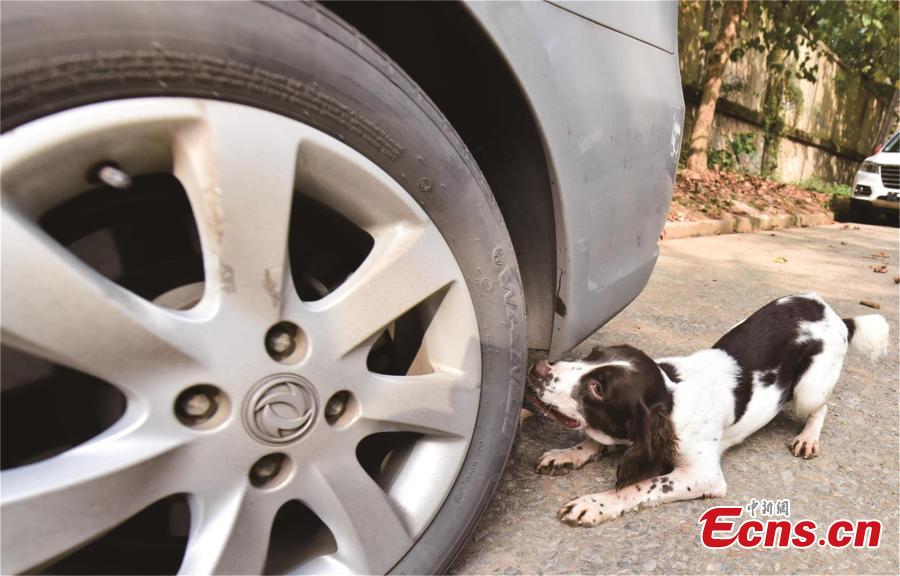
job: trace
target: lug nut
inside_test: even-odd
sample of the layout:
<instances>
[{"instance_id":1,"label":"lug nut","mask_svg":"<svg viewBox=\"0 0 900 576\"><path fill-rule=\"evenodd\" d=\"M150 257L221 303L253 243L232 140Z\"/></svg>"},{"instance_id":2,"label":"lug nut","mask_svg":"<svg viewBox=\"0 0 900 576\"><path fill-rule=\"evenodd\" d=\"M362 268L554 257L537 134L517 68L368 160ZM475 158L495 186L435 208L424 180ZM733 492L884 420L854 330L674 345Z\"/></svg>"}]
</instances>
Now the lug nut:
<instances>
[{"instance_id":1,"label":"lug nut","mask_svg":"<svg viewBox=\"0 0 900 576\"><path fill-rule=\"evenodd\" d=\"M230 404L226 395L219 389L212 385L202 384L189 387L180 393L174 402L174 411L176 416L181 423L188 427L205 429L216 425L226 418L229 411Z\"/></svg>"},{"instance_id":2,"label":"lug nut","mask_svg":"<svg viewBox=\"0 0 900 576\"><path fill-rule=\"evenodd\" d=\"M262 481L266 481L274 477L278 473L280 466L274 459L266 458L256 463L253 469L253 473L256 478Z\"/></svg>"},{"instance_id":3,"label":"lug nut","mask_svg":"<svg viewBox=\"0 0 900 576\"><path fill-rule=\"evenodd\" d=\"M267 344L269 351L279 355L288 355L292 346L293 340L290 334L284 331L276 331L268 335L267 340Z\"/></svg>"},{"instance_id":4,"label":"lug nut","mask_svg":"<svg viewBox=\"0 0 900 576\"><path fill-rule=\"evenodd\" d=\"M306 339L302 331L296 324L286 321L282 321L270 327L265 336L264 344L267 352L272 359L282 364L294 364L300 361L305 354L306 346Z\"/></svg>"},{"instance_id":5,"label":"lug nut","mask_svg":"<svg viewBox=\"0 0 900 576\"><path fill-rule=\"evenodd\" d=\"M270 487L279 482L283 481L285 476L282 472L286 466L290 466L290 460L283 454L270 454L259 459L252 467L250 471L249 477L251 484L259 488Z\"/></svg>"},{"instance_id":6,"label":"lug nut","mask_svg":"<svg viewBox=\"0 0 900 576\"><path fill-rule=\"evenodd\" d=\"M185 415L196 418L202 417L209 413L213 407L214 402L210 397L203 393L197 393L188 396L183 402L181 409Z\"/></svg>"},{"instance_id":7,"label":"lug nut","mask_svg":"<svg viewBox=\"0 0 900 576\"><path fill-rule=\"evenodd\" d=\"M346 409L346 399L339 395L335 395L329 402L326 407L326 416L331 419L335 419L340 417Z\"/></svg>"},{"instance_id":8,"label":"lug nut","mask_svg":"<svg viewBox=\"0 0 900 576\"><path fill-rule=\"evenodd\" d=\"M332 396L326 404L324 409L325 419L331 425L340 425L348 423L352 419L356 409L355 401L349 391L340 391Z\"/></svg>"}]
</instances>

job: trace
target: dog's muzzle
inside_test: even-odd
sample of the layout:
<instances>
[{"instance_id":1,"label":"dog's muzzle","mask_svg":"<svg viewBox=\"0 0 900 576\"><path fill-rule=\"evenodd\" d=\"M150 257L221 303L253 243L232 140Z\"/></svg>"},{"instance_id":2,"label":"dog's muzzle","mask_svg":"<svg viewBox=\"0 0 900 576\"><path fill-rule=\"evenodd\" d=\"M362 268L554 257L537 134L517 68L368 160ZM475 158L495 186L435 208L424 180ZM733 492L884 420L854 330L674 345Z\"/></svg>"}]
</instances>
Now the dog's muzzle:
<instances>
[{"instance_id":1,"label":"dog's muzzle","mask_svg":"<svg viewBox=\"0 0 900 576\"><path fill-rule=\"evenodd\" d=\"M540 360L534 364L528 373L528 389L525 396L525 404L533 412L554 418L567 427L572 428L576 428L580 425L576 419L568 417L541 400L540 396L552 378L552 365L544 360Z\"/></svg>"},{"instance_id":2,"label":"dog's muzzle","mask_svg":"<svg viewBox=\"0 0 900 576\"><path fill-rule=\"evenodd\" d=\"M543 380L547 379L551 373L551 365L545 360L540 360L532 366L531 371L532 375L538 379Z\"/></svg>"}]
</instances>

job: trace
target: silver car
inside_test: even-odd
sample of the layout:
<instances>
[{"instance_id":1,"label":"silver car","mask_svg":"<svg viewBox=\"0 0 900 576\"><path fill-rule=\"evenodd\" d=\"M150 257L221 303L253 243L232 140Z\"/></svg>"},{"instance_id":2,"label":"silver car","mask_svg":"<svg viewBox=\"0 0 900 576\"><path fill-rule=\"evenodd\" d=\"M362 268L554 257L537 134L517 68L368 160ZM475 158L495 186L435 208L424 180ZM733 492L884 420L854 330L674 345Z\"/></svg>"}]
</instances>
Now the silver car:
<instances>
[{"instance_id":1,"label":"silver car","mask_svg":"<svg viewBox=\"0 0 900 576\"><path fill-rule=\"evenodd\" d=\"M529 347L560 357L630 303L646 284L656 259L678 157L684 108L676 53L676 3L141 3L35 3L3 3L2 22L2 572L109 573L425 573L445 571L470 534L499 481L516 432Z\"/></svg>"}]
</instances>

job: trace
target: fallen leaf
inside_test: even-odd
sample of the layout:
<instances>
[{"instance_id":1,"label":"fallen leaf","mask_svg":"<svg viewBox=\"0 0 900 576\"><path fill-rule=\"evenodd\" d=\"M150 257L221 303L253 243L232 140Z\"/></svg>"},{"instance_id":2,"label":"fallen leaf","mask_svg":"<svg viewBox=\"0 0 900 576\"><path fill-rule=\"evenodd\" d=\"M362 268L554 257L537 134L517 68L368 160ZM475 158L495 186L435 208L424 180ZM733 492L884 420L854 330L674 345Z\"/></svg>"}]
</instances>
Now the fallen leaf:
<instances>
[{"instance_id":1,"label":"fallen leaf","mask_svg":"<svg viewBox=\"0 0 900 576\"><path fill-rule=\"evenodd\" d=\"M861 304L861 305L875 309L880 309L881 305L879 303L872 301L866 300L862 300L858 302Z\"/></svg>"},{"instance_id":2,"label":"fallen leaf","mask_svg":"<svg viewBox=\"0 0 900 576\"><path fill-rule=\"evenodd\" d=\"M789 261L783 256L778 256L774 258L774 262L777 263L786 263Z\"/></svg>"},{"instance_id":3,"label":"fallen leaf","mask_svg":"<svg viewBox=\"0 0 900 576\"><path fill-rule=\"evenodd\" d=\"M894 276L894 283L896 284L900 284L900 276Z\"/></svg>"},{"instance_id":4,"label":"fallen leaf","mask_svg":"<svg viewBox=\"0 0 900 576\"><path fill-rule=\"evenodd\" d=\"M878 266L873 266L873 272L878 273L886 273L887 271L887 264L883 264Z\"/></svg>"}]
</instances>

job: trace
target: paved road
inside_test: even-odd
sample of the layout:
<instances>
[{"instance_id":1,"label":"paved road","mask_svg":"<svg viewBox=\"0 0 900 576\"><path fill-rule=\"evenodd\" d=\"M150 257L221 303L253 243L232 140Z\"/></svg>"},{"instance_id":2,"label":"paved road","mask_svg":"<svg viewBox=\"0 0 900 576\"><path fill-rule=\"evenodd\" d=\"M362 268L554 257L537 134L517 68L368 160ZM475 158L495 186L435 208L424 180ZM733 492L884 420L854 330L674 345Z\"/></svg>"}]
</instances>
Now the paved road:
<instances>
[{"instance_id":1,"label":"paved road","mask_svg":"<svg viewBox=\"0 0 900 576\"><path fill-rule=\"evenodd\" d=\"M786 444L803 426L785 414L724 456L723 465L729 492L723 499L682 502L633 513L593 529L570 528L554 519L559 507L573 497L612 487L616 460L605 458L565 477L535 475L532 465L545 449L575 445L578 435L548 420L532 417L522 425L512 459L486 516L451 571L455 573L508 574L597 573L898 573L898 287L892 279L898 272L898 229L867 226L846 229L838 225L808 229L670 241L662 243L657 269L642 296L574 352L584 352L594 345L632 344L657 357L684 354L709 346L734 324L770 300L789 293L813 290L823 296L842 317L872 313L859 300L877 301L891 326L890 354L876 367L856 355L850 356L832 398L822 437L823 455L808 462L791 456ZM751 499L790 499L793 520L811 519L826 525L836 519L881 519L885 524L880 549L706 550L699 543L697 518L712 504L744 505ZM874 273L872 267L884 262L889 266L886 274ZM888 258L871 258L883 252Z\"/></svg>"}]
</instances>

